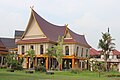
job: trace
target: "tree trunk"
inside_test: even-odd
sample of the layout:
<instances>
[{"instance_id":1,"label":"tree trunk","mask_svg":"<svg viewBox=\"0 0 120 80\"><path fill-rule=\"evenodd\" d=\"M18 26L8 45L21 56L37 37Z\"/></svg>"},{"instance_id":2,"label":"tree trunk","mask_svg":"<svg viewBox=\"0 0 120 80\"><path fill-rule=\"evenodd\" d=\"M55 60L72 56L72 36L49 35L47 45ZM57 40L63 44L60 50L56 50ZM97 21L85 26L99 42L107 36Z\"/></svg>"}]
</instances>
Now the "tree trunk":
<instances>
[{"instance_id":1,"label":"tree trunk","mask_svg":"<svg viewBox=\"0 0 120 80\"><path fill-rule=\"evenodd\" d=\"M62 69L61 67L63 66L60 64L59 65L59 71L63 70Z\"/></svg>"},{"instance_id":2,"label":"tree trunk","mask_svg":"<svg viewBox=\"0 0 120 80\"><path fill-rule=\"evenodd\" d=\"M108 55L104 54L104 58L105 64L105 71L109 70L107 68L107 56Z\"/></svg>"}]
</instances>

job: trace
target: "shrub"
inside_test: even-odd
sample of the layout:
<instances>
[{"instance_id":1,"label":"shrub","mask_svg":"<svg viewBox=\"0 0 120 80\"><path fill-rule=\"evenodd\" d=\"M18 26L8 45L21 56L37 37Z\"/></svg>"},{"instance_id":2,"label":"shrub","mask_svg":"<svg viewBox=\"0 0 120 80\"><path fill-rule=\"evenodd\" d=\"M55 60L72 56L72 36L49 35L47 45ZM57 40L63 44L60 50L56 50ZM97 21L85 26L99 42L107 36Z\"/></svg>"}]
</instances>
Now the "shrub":
<instances>
[{"instance_id":1,"label":"shrub","mask_svg":"<svg viewBox=\"0 0 120 80\"><path fill-rule=\"evenodd\" d=\"M71 73L77 74L81 72L81 69L77 68L73 68L75 69L71 69Z\"/></svg>"},{"instance_id":2,"label":"shrub","mask_svg":"<svg viewBox=\"0 0 120 80\"><path fill-rule=\"evenodd\" d=\"M11 64L11 69L15 69L18 64L19 63L15 60L13 60Z\"/></svg>"},{"instance_id":3,"label":"shrub","mask_svg":"<svg viewBox=\"0 0 120 80\"><path fill-rule=\"evenodd\" d=\"M23 69L22 65L15 65L17 66L13 69L16 70L23 70Z\"/></svg>"},{"instance_id":4,"label":"shrub","mask_svg":"<svg viewBox=\"0 0 120 80\"><path fill-rule=\"evenodd\" d=\"M36 66L35 69L35 71L46 72L46 68L43 66Z\"/></svg>"},{"instance_id":5,"label":"shrub","mask_svg":"<svg viewBox=\"0 0 120 80\"><path fill-rule=\"evenodd\" d=\"M0 68L2 69L6 69L7 67L7 65L1 65Z\"/></svg>"},{"instance_id":6,"label":"shrub","mask_svg":"<svg viewBox=\"0 0 120 80\"><path fill-rule=\"evenodd\" d=\"M11 64L11 69L18 70L23 70L22 65L20 65L15 59Z\"/></svg>"},{"instance_id":7,"label":"shrub","mask_svg":"<svg viewBox=\"0 0 120 80\"><path fill-rule=\"evenodd\" d=\"M14 72L14 69L9 69L6 71L10 72Z\"/></svg>"}]
</instances>

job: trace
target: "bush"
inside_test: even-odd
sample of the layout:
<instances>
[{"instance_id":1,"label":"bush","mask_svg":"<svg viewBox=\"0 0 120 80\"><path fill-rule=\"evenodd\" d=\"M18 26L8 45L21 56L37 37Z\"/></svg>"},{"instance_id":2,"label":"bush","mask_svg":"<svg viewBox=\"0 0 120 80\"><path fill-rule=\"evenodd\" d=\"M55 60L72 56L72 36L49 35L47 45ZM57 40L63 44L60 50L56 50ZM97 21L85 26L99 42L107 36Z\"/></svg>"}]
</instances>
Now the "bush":
<instances>
[{"instance_id":1,"label":"bush","mask_svg":"<svg viewBox=\"0 0 120 80\"><path fill-rule=\"evenodd\" d=\"M23 69L22 65L16 65L16 67L14 67L14 70L23 70Z\"/></svg>"},{"instance_id":2,"label":"bush","mask_svg":"<svg viewBox=\"0 0 120 80\"><path fill-rule=\"evenodd\" d=\"M77 74L81 72L81 69L77 68L73 68L75 69L71 69L71 73Z\"/></svg>"},{"instance_id":3,"label":"bush","mask_svg":"<svg viewBox=\"0 0 120 80\"><path fill-rule=\"evenodd\" d=\"M36 66L35 69L35 71L46 72L46 68L43 66Z\"/></svg>"},{"instance_id":4,"label":"bush","mask_svg":"<svg viewBox=\"0 0 120 80\"><path fill-rule=\"evenodd\" d=\"M6 71L10 72L14 72L14 69L9 69Z\"/></svg>"},{"instance_id":5,"label":"bush","mask_svg":"<svg viewBox=\"0 0 120 80\"><path fill-rule=\"evenodd\" d=\"M118 75L113 75L115 74L111 75L107 75L107 77L120 77L119 73Z\"/></svg>"},{"instance_id":6,"label":"bush","mask_svg":"<svg viewBox=\"0 0 120 80\"><path fill-rule=\"evenodd\" d=\"M6 69L8 67L5 65L1 65L0 68L2 69Z\"/></svg>"},{"instance_id":7,"label":"bush","mask_svg":"<svg viewBox=\"0 0 120 80\"><path fill-rule=\"evenodd\" d=\"M22 65L18 64L18 63L15 59L11 64L11 69L18 70L23 70Z\"/></svg>"}]
</instances>

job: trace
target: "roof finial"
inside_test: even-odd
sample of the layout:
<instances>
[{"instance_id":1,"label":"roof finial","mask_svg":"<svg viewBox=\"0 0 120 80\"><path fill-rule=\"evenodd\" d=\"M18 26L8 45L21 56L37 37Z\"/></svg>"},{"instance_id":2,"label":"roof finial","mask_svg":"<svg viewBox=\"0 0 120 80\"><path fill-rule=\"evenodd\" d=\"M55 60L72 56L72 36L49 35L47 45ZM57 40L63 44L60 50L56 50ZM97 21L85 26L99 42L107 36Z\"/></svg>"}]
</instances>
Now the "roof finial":
<instances>
[{"instance_id":1,"label":"roof finial","mask_svg":"<svg viewBox=\"0 0 120 80\"><path fill-rule=\"evenodd\" d=\"M34 8L34 5L29 7L32 9Z\"/></svg>"},{"instance_id":2,"label":"roof finial","mask_svg":"<svg viewBox=\"0 0 120 80\"><path fill-rule=\"evenodd\" d=\"M66 27L68 27L68 24L65 24Z\"/></svg>"},{"instance_id":3,"label":"roof finial","mask_svg":"<svg viewBox=\"0 0 120 80\"><path fill-rule=\"evenodd\" d=\"M108 34L109 32L109 26L108 28Z\"/></svg>"}]
</instances>

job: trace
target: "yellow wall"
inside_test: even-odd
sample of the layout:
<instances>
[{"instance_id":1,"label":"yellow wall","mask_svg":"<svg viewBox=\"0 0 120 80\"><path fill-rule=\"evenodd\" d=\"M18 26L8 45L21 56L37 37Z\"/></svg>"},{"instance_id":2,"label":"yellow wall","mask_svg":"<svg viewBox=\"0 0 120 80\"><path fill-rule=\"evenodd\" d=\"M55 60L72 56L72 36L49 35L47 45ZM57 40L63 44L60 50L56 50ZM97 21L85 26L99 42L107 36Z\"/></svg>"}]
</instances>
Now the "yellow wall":
<instances>
[{"instance_id":1,"label":"yellow wall","mask_svg":"<svg viewBox=\"0 0 120 80\"><path fill-rule=\"evenodd\" d=\"M74 51L74 48L75 44L64 44L63 47L63 53L65 56L65 46L68 46L69 48L69 55L73 55Z\"/></svg>"},{"instance_id":2,"label":"yellow wall","mask_svg":"<svg viewBox=\"0 0 120 80\"><path fill-rule=\"evenodd\" d=\"M75 45L74 48L74 53L76 54L77 47L79 47L78 54L79 57L81 57L82 47L83 49L83 58L86 58L86 49L88 49L88 52L87 53L89 57L89 48L87 48L83 46L79 45Z\"/></svg>"},{"instance_id":3,"label":"yellow wall","mask_svg":"<svg viewBox=\"0 0 120 80\"><path fill-rule=\"evenodd\" d=\"M44 50L43 53L47 53L47 49L53 46L53 44L49 43L40 43L38 44L28 44L18 45L18 54L21 54L22 52L22 46L26 47L25 48L25 52L29 50L31 45L35 46L34 47L35 52L36 56L38 54L40 54L40 45L43 45Z\"/></svg>"}]
</instances>

